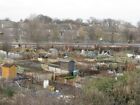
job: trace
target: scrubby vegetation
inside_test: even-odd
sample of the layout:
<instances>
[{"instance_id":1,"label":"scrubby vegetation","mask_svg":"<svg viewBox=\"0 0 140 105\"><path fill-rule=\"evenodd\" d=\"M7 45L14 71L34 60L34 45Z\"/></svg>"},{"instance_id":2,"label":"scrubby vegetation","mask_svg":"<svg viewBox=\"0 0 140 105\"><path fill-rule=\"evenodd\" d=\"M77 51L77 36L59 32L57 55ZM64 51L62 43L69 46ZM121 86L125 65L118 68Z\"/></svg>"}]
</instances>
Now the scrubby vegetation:
<instances>
[{"instance_id":1,"label":"scrubby vegetation","mask_svg":"<svg viewBox=\"0 0 140 105\"><path fill-rule=\"evenodd\" d=\"M115 78L110 78L106 77L102 78L97 78L99 79L93 80L93 79L86 83L85 87L84 88L83 98L79 98L81 103L81 105L86 105L84 104L91 105L138 105L140 104L138 100L139 100L140 96L140 91L139 93L140 87L140 77L139 79L140 71L138 70L136 71L131 72L127 72L124 74L125 75L117 78L119 79L115 80ZM81 94L80 96L82 96Z\"/></svg>"},{"instance_id":2,"label":"scrubby vegetation","mask_svg":"<svg viewBox=\"0 0 140 105\"><path fill-rule=\"evenodd\" d=\"M125 72L123 76L118 77L117 80L113 77L109 77L95 78L88 79L88 81L86 81L84 87L82 88L82 92L75 92L75 98L68 102L65 101L49 95L47 92L47 91L42 94L34 94L30 91L24 91L14 94L12 93L16 93L10 88L7 88L3 90L1 87L1 95L2 93L8 96L12 96L8 98L15 101L11 102L13 103L8 103L6 100L0 104L5 105L78 105L76 104L81 105L138 105L140 104L139 99L140 101L140 80L139 76L140 74L140 70L135 70L137 71ZM2 104L5 102L7 104Z\"/></svg>"}]
</instances>

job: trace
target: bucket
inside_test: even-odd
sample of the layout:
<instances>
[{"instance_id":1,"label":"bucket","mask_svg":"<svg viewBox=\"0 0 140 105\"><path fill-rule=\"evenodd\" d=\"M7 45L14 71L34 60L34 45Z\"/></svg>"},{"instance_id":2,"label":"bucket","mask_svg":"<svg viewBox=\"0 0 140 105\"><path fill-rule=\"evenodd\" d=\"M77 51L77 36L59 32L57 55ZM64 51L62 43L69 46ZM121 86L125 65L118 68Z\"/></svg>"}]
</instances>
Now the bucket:
<instances>
[{"instance_id":1,"label":"bucket","mask_svg":"<svg viewBox=\"0 0 140 105\"><path fill-rule=\"evenodd\" d=\"M49 80L44 80L43 84L43 88L47 88L49 85Z\"/></svg>"}]
</instances>

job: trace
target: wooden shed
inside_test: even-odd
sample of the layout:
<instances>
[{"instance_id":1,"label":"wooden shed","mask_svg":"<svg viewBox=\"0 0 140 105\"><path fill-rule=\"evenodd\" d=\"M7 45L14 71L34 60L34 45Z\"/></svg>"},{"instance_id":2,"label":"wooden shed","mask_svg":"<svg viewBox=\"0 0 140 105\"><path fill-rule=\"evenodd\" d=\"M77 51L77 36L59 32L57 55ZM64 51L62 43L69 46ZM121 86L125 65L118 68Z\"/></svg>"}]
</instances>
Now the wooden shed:
<instances>
[{"instance_id":1,"label":"wooden shed","mask_svg":"<svg viewBox=\"0 0 140 105\"><path fill-rule=\"evenodd\" d=\"M70 72L68 73L73 73L73 72L75 69L75 61L71 60L60 60L60 67L62 70L66 70Z\"/></svg>"},{"instance_id":2,"label":"wooden shed","mask_svg":"<svg viewBox=\"0 0 140 105\"><path fill-rule=\"evenodd\" d=\"M2 78L7 79L13 79L17 76L16 67L14 64L6 64L2 65Z\"/></svg>"}]
</instances>

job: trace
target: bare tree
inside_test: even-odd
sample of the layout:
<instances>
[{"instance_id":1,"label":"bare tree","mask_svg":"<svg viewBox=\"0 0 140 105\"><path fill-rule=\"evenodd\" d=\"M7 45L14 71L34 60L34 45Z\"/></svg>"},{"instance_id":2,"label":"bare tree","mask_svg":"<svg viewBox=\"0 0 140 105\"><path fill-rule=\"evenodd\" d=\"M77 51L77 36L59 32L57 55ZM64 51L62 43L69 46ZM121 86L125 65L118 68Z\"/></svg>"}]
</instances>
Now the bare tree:
<instances>
[{"instance_id":1,"label":"bare tree","mask_svg":"<svg viewBox=\"0 0 140 105\"><path fill-rule=\"evenodd\" d=\"M110 41L113 45L114 41L114 36L117 31L118 27L118 22L112 19L107 19L106 21L108 25L108 31L111 32L111 37Z\"/></svg>"},{"instance_id":2,"label":"bare tree","mask_svg":"<svg viewBox=\"0 0 140 105\"><path fill-rule=\"evenodd\" d=\"M11 47L11 43L10 43L6 41L2 43L2 50L5 51L6 51L7 58L8 58L8 54L11 50L12 46Z\"/></svg>"},{"instance_id":3,"label":"bare tree","mask_svg":"<svg viewBox=\"0 0 140 105\"><path fill-rule=\"evenodd\" d=\"M6 53L6 54L8 58L8 53L9 53L12 47L11 43L11 39L9 37L6 33L5 29L7 28L3 27L2 40L2 50L7 52Z\"/></svg>"},{"instance_id":4,"label":"bare tree","mask_svg":"<svg viewBox=\"0 0 140 105\"><path fill-rule=\"evenodd\" d=\"M33 42L37 44L37 48L39 44L39 43L41 39L40 33L41 34L40 22L39 21L34 18L36 17L31 16L27 22L26 23L25 28L27 39L26 38L26 42L28 38L28 42Z\"/></svg>"},{"instance_id":5,"label":"bare tree","mask_svg":"<svg viewBox=\"0 0 140 105\"><path fill-rule=\"evenodd\" d=\"M19 33L20 35L19 31L20 31L19 23L14 23L13 26L15 30L14 33L15 41L18 42L20 38L20 37Z\"/></svg>"},{"instance_id":6,"label":"bare tree","mask_svg":"<svg viewBox=\"0 0 140 105\"><path fill-rule=\"evenodd\" d=\"M91 41L96 40L96 35L94 27L90 27L88 30L88 34L89 38Z\"/></svg>"}]
</instances>

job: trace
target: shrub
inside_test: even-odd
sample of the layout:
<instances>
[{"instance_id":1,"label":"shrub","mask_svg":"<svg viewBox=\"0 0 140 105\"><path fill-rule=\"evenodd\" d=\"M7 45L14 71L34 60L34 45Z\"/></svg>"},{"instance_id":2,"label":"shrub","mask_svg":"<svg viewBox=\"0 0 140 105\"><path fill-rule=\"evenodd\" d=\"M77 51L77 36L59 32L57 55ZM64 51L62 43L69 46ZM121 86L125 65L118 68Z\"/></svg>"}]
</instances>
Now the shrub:
<instances>
[{"instance_id":1,"label":"shrub","mask_svg":"<svg viewBox=\"0 0 140 105\"><path fill-rule=\"evenodd\" d=\"M11 87L8 87L3 89L3 94L9 97L12 97L13 96L15 92L14 91Z\"/></svg>"},{"instance_id":2,"label":"shrub","mask_svg":"<svg viewBox=\"0 0 140 105\"><path fill-rule=\"evenodd\" d=\"M139 79L140 72L138 71L134 71L132 72L128 72L124 73L124 76L120 77L118 77L117 81L113 78L108 77L104 77L96 79L89 80L88 84L87 82L86 84L84 88L83 87L84 92L84 96L83 100L84 102L84 98L89 100L85 102L88 104L87 105L98 105L102 104L98 101L103 101L102 105L108 105L106 104L115 105L138 105L140 104L139 99L140 101L140 77Z\"/></svg>"}]
</instances>

